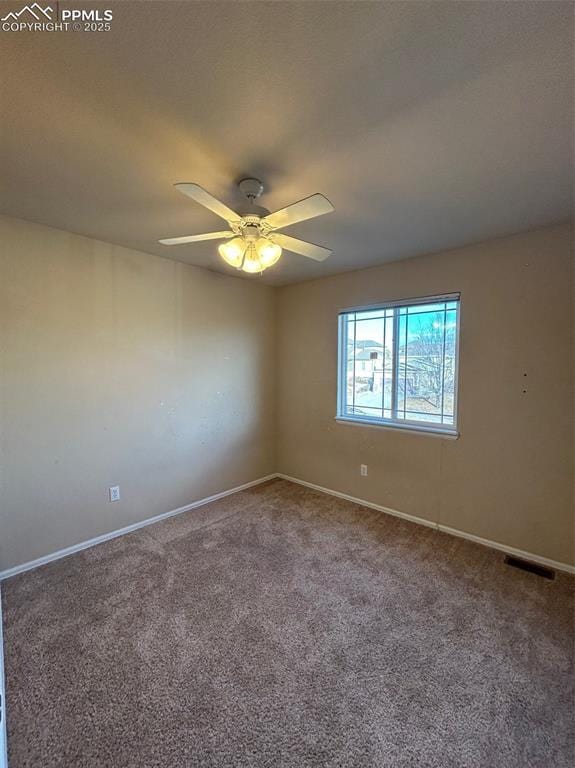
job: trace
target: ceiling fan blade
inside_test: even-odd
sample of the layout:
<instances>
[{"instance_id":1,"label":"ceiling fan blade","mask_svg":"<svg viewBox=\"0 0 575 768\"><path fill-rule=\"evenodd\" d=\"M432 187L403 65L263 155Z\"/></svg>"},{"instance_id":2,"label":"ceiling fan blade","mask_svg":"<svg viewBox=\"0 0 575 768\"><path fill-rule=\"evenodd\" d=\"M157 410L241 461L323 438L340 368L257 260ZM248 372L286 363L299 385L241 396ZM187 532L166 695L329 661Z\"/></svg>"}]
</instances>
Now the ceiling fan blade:
<instances>
[{"instance_id":1,"label":"ceiling fan blade","mask_svg":"<svg viewBox=\"0 0 575 768\"><path fill-rule=\"evenodd\" d=\"M195 235L186 236L163 239L159 240L158 242L164 245L174 245L217 239L222 239L234 236L234 233L230 231L222 231L218 232L214 232Z\"/></svg>"},{"instance_id":2,"label":"ceiling fan blade","mask_svg":"<svg viewBox=\"0 0 575 768\"><path fill-rule=\"evenodd\" d=\"M241 221L241 217L227 206L197 184L193 183L179 183L174 185L179 191L210 210L222 218L229 222L237 222Z\"/></svg>"},{"instance_id":3,"label":"ceiling fan blade","mask_svg":"<svg viewBox=\"0 0 575 768\"><path fill-rule=\"evenodd\" d=\"M331 250L314 244L279 233L274 233L270 239L286 250L296 253L320 262L326 259L332 254Z\"/></svg>"},{"instance_id":4,"label":"ceiling fan blade","mask_svg":"<svg viewBox=\"0 0 575 768\"><path fill-rule=\"evenodd\" d=\"M317 193L302 200L270 214L263 218L263 222L274 229L278 229L331 212L335 209L329 200L321 194Z\"/></svg>"}]
</instances>

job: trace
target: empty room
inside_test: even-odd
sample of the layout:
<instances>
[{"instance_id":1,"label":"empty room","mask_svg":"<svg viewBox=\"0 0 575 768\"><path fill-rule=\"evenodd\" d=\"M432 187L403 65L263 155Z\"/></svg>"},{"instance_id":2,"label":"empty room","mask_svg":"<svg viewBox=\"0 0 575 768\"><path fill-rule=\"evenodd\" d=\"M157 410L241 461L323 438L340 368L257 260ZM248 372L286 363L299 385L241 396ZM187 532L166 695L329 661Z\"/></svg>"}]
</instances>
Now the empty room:
<instances>
[{"instance_id":1,"label":"empty room","mask_svg":"<svg viewBox=\"0 0 575 768\"><path fill-rule=\"evenodd\" d=\"M574 2L527 0L121 0L0 0L0 768L571 768L575 763L575 499Z\"/></svg>"}]
</instances>

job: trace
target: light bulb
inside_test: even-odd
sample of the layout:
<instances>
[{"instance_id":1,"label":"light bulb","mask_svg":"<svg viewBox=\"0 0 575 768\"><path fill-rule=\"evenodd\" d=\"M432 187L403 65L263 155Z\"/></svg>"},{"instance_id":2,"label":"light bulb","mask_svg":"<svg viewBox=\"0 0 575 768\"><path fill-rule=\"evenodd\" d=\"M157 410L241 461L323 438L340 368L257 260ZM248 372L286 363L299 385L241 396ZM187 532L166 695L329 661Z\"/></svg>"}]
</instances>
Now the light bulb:
<instances>
[{"instance_id":1,"label":"light bulb","mask_svg":"<svg viewBox=\"0 0 575 768\"><path fill-rule=\"evenodd\" d=\"M256 244L257 251L261 264L264 269L270 267L278 261L282 253L281 247L277 244L265 238L259 238Z\"/></svg>"},{"instance_id":2,"label":"light bulb","mask_svg":"<svg viewBox=\"0 0 575 768\"><path fill-rule=\"evenodd\" d=\"M261 263L258 254L254 245L250 244L246 253L242 268L244 272L253 273L262 272L264 268Z\"/></svg>"},{"instance_id":3,"label":"light bulb","mask_svg":"<svg viewBox=\"0 0 575 768\"><path fill-rule=\"evenodd\" d=\"M223 259L231 266L236 268L240 268L242 264L242 260L247 246L243 238L238 237L218 245L218 250Z\"/></svg>"}]
</instances>

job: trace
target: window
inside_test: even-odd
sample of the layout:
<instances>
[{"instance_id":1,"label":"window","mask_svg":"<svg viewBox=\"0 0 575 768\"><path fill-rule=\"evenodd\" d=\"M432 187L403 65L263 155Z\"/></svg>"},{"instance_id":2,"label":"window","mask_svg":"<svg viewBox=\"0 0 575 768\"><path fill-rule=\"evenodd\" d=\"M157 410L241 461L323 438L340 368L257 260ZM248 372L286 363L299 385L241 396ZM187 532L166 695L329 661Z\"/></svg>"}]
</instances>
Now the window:
<instances>
[{"instance_id":1,"label":"window","mask_svg":"<svg viewBox=\"0 0 575 768\"><path fill-rule=\"evenodd\" d=\"M456 435L457 378L459 314L459 294L452 295L392 303L344 311L339 315L339 342L338 419Z\"/></svg>"}]
</instances>

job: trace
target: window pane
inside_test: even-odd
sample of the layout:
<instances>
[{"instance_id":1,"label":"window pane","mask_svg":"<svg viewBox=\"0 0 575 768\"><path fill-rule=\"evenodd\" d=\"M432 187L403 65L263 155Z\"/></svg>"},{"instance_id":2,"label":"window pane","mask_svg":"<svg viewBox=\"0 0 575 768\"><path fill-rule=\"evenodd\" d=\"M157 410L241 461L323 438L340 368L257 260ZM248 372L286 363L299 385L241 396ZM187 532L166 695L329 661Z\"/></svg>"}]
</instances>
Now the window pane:
<instances>
[{"instance_id":1,"label":"window pane","mask_svg":"<svg viewBox=\"0 0 575 768\"><path fill-rule=\"evenodd\" d=\"M348 316L348 320L345 324L345 339L346 361L345 369L346 371L346 381L345 400L346 408L353 408L354 390L354 359L355 321L355 314Z\"/></svg>"},{"instance_id":2,"label":"window pane","mask_svg":"<svg viewBox=\"0 0 575 768\"><path fill-rule=\"evenodd\" d=\"M456 310L448 310L445 315L445 342L444 365L444 375L443 379L444 387L444 399L443 403L444 423L453 423L455 400L456 353L456 341L457 323ZM450 421L446 420L450 417Z\"/></svg>"},{"instance_id":3,"label":"window pane","mask_svg":"<svg viewBox=\"0 0 575 768\"><path fill-rule=\"evenodd\" d=\"M443 312L434 311L408 315L405 344L400 350L400 366L405 371L404 384L404 418L434 422L441 421L443 390L443 353L444 335Z\"/></svg>"},{"instance_id":4,"label":"window pane","mask_svg":"<svg viewBox=\"0 0 575 768\"><path fill-rule=\"evenodd\" d=\"M383 403L383 418L392 418L393 396L394 346L394 319L393 314L387 317L384 328L384 346L383 363L381 371L382 405Z\"/></svg>"},{"instance_id":5,"label":"window pane","mask_svg":"<svg viewBox=\"0 0 575 768\"><path fill-rule=\"evenodd\" d=\"M445 302L435 303L437 304L414 305L407 307L407 311L409 315L418 314L429 312L443 311L445 307Z\"/></svg>"},{"instance_id":6,"label":"window pane","mask_svg":"<svg viewBox=\"0 0 575 768\"><path fill-rule=\"evenodd\" d=\"M358 313L358 318L365 319L382 319L386 317L393 318L393 308L382 308L382 309L362 311ZM356 313L349 313L352 314Z\"/></svg>"},{"instance_id":7,"label":"window pane","mask_svg":"<svg viewBox=\"0 0 575 768\"><path fill-rule=\"evenodd\" d=\"M364 412L372 416L382 418L382 391L381 384L384 360L384 337L387 320L384 316L365 318L366 314L373 315L373 313L360 313L356 325L356 335L354 349L355 364L354 391L354 401L355 413Z\"/></svg>"}]
</instances>

